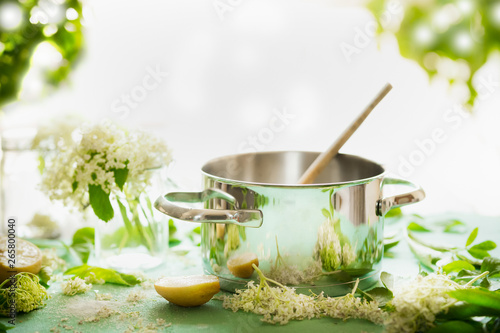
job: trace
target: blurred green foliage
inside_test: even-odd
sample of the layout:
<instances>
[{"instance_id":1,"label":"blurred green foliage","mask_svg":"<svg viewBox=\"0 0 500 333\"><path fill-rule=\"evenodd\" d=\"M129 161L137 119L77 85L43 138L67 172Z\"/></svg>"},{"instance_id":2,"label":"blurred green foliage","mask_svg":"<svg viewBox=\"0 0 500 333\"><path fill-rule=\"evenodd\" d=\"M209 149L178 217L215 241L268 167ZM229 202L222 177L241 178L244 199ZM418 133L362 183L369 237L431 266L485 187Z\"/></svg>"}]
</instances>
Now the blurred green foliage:
<instances>
[{"instance_id":1,"label":"blurred green foliage","mask_svg":"<svg viewBox=\"0 0 500 333\"><path fill-rule=\"evenodd\" d=\"M445 77L450 84L459 83L465 83L470 91L468 104L472 106L478 94L472 82L473 77L477 70L483 66L492 52L500 50L500 0L374 0L370 0L368 6L379 22L379 32L386 31L394 32L399 44L401 56L417 61L428 73L431 77L438 75ZM398 5L404 14L400 23L394 10ZM453 65L457 65L458 70L453 69Z\"/></svg>"},{"instance_id":2,"label":"blurred green foliage","mask_svg":"<svg viewBox=\"0 0 500 333\"><path fill-rule=\"evenodd\" d=\"M0 21L0 107L9 102L16 100L21 89L22 82L32 64L32 57L38 45L43 42L48 42L61 54L62 59L56 68L46 69L43 74L45 80L44 84L56 86L66 78L81 52L83 40L81 19L82 15L82 3L78 0L0 0L0 11L13 7L19 9L22 14L21 22L17 27L10 29L3 27Z\"/></svg>"}]
</instances>

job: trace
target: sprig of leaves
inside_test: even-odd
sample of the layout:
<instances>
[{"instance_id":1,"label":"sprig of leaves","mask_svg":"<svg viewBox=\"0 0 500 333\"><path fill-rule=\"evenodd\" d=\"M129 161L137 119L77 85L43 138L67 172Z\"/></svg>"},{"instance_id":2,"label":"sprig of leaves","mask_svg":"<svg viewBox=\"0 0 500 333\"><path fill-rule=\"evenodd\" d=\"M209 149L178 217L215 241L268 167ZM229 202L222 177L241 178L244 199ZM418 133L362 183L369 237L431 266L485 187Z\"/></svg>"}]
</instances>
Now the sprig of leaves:
<instances>
[{"instance_id":1,"label":"sprig of leaves","mask_svg":"<svg viewBox=\"0 0 500 333\"><path fill-rule=\"evenodd\" d=\"M81 265L69 269L64 272L64 275L71 275L84 279L87 277L94 279L103 279L107 283L122 285L127 286L132 286L144 282L134 275L130 274L121 273L115 270L93 266L85 265Z\"/></svg>"}]
</instances>

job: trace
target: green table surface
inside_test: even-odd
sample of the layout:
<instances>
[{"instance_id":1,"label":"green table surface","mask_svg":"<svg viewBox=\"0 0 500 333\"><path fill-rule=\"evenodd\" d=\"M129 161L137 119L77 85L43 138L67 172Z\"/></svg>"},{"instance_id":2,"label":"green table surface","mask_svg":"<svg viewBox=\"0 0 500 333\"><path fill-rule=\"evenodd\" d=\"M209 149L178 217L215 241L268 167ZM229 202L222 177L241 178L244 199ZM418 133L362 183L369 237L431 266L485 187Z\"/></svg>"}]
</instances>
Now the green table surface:
<instances>
[{"instance_id":1,"label":"green table surface","mask_svg":"<svg viewBox=\"0 0 500 333\"><path fill-rule=\"evenodd\" d=\"M157 331L162 332L191 332L199 330L206 332L337 332L382 332L384 328L363 320L351 320L345 321L326 318L291 322L285 326L267 324L260 321L261 317L252 313L238 312L223 309L221 301L213 300L202 306L194 308L184 308L171 304L158 295L152 287L146 288L140 286L126 287L106 284L92 286L100 293L111 293L114 299L110 302L96 301L94 290L75 296L66 296L62 294L59 284L54 284L47 290L51 296L44 308L25 314L17 314L15 328L8 332L123 332L137 324L137 319L120 319L120 315L113 315L98 322L78 324L82 318L94 315L102 305L107 305L124 313L139 312L144 324L153 323L160 317L172 325ZM429 218L439 220L456 217L468 225L464 234L447 234L446 239L431 239L438 235L428 234L426 240L443 243L462 245L473 227L479 226L478 242L487 239L500 242L500 218L458 214L446 214ZM201 262L199 248L195 248L186 255L178 255L173 247L165 265L146 274L151 277L202 274ZM404 240L391 250L392 256L383 258L383 270L398 276L413 277L418 274L419 265ZM134 304L125 300L131 291L143 290L147 298ZM497 248L493 254L500 255Z\"/></svg>"}]
</instances>

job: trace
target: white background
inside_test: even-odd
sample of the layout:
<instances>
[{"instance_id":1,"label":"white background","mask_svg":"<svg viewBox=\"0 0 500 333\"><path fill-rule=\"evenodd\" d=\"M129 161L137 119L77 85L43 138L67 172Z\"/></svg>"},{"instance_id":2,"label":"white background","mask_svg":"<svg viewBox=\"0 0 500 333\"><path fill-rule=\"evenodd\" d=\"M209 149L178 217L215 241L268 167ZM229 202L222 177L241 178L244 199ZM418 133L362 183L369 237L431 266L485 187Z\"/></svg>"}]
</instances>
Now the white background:
<instances>
[{"instance_id":1,"label":"white background","mask_svg":"<svg viewBox=\"0 0 500 333\"><path fill-rule=\"evenodd\" d=\"M437 81L430 82L426 73L414 62L400 57L396 40L386 36L378 46L377 39L368 35L364 39L359 35L375 18L362 6L331 1L267 0L181 0L140 0L93 0L86 4L86 51L80 63L73 73L69 84L41 99L30 99L7 106L4 127L33 125L67 113L77 113L94 122L107 118L130 127L147 129L163 137L174 150L175 165L171 175L186 191L201 187L200 167L208 160L218 156L237 153L250 146L251 136L259 140L259 150L325 150L387 81L395 87L343 148L342 152L360 155L383 163L390 171L420 183L427 192L427 200L407 210L426 214L452 211L500 215L500 94L498 85L479 102L472 114L456 112L457 101L463 93ZM139 92L149 71L158 69L169 74L125 113L120 96ZM293 118L281 130L269 131L276 112L292 114ZM499 81L499 58L479 73L483 78ZM340 46L357 43L359 52L346 57ZM429 143L435 131L440 132L440 142ZM226 4L225 11L215 8L218 3Z\"/></svg>"}]
</instances>

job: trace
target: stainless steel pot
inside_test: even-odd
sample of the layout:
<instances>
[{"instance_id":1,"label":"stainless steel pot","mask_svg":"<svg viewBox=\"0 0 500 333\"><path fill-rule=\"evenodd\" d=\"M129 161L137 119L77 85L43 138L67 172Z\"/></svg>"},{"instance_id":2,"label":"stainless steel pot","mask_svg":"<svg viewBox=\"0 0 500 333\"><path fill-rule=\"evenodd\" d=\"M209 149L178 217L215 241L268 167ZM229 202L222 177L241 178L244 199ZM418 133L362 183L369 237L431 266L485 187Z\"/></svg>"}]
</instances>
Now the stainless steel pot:
<instances>
[{"instance_id":1,"label":"stainless steel pot","mask_svg":"<svg viewBox=\"0 0 500 333\"><path fill-rule=\"evenodd\" d=\"M359 279L361 288L369 288L377 282L383 254L383 237L384 215L392 208L418 202L426 196L419 186L404 180L385 177L385 168L374 162L354 155L338 154L320 175L314 184L300 185L294 184L319 153L313 152L263 152L226 156L209 161L202 169L205 190L201 192L181 192L169 193L156 200L155 207L167 215L180 220L201 223L203 267L206 273L219 276L222 289L233 291L244 286L251 279L257 280L256 272L248 279L233 276L227 266L227 260L249 252L258 256L259 266L267 276L302 291L324 292L331 296L344 294L351 291L352 283ZM383 187L388 184L404 185L414 187L410 192L390 197L383 197ZM205 209L197 209L178 206L175 202L205 202Z\"/></svg>"}]
</instances>

